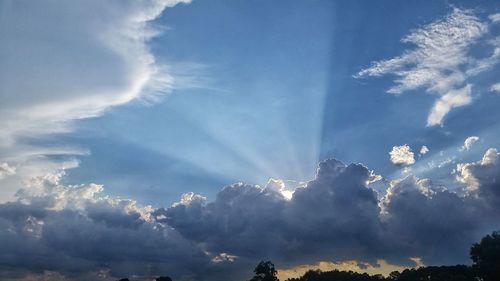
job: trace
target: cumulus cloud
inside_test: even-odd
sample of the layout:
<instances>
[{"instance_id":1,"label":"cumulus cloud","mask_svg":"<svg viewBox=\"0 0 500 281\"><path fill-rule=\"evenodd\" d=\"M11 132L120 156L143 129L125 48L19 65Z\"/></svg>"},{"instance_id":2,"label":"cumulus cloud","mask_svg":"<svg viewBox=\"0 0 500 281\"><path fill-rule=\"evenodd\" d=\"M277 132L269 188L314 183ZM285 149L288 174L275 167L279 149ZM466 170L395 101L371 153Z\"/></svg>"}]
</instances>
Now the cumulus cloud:
<instances>
[{"instance_id":1,"label":"cumulus cloud","mask_svg":"<svg viewBox=\"0 0 500 281\"><path fill-rule=\"evenodd\" d=\"M493 48L493 53L486 58L479 59L469 54L471 47L486 36L489 29L489 22L481 20L470 11L455 8L449 15L413 31L403 38L401 42L415 45L413 49L406 50L402 55L390 59L375 62L369 67L358 72L354 77L359 78L369 76L377 77L389 74L396 76L395 84L387 92L394 94L400 94L407 91L424 88L426 92L439 95L428 116L427 126L442 124L444 118L452 108L464 106L472 102L471 93L471 85L466 82L468 78L479 74L490 69L500 61L500 51L498 40L489 40L489 48Z\"/></svg>"},{"instance_id":2,"label":"cumulus cloud","mask_svg":"<svg viewBox=\"0 0 500 281\"><path fill-rule=\"evenodd\" d=\"M460 149L460 151L466 151L470 150L475 143L479 140L479 137L475 136L471 136L467 138L466 138L463 145Z\"/></svg>"},{"instance_id":3,"label":"cumulus cloud","mask_svg":"<svg viewBox=\"0 0 500 281\"><path fill-rule=\"evenodd\" d=\"M409 146L405 144L406 145L398 146L393 146L392 150L389 152L391 161L394 165L403 166L407 166L411 165L415 163L414 153L413 152Z\"/></svg>"},{"instance_id":4,"label":"cumulus cloud","mask_svg":"<svg viewBox=\"0 0 500 281\"><path fill-rule=\"evenodd\" d=\"M384 194L378 194L369 184L375 173L361 164L346 164L334 159L321 162L314 179L294 189L290 198L282 192L286 188L281 181L274 180L264 187L241 183L237 183L224 187L213 201L194 193L184 193L180 201L169 207L138 206L134 200L119 199L103 195L103 186L94 184L69 186L61 184L62 172L32 179L25 188L17 193L15 201L0 204L0 230L2 254L0 258L0 278L54 274L73 279L80 275L84 279L103 280L134 275L138 278L148 278L166 273L180 280L195 280L203 274L203 280L221 280L222 276L242 279L256 261L265 257L284 267L315 263L322 260L353 260L375 264L382 259L392 264L412 264L411 257L420 257L424 263L459 263L468 261L468 247L486 232L498 227L500 195L499 191L500 155L495 149L489 149L481 161L462 164L457 168L457 178L468 187L468 193L458 193L427 179L419 179L412 175L391 182Z\"/></svg>"},{"instance_id":5,"label":"cumulus cloud","mask_svg":"<svg viewBox=\"0 0 500 281\"><path fill-rule=\"evenodd\" d=\"M93 280L107 280L102 276L98 278L98 273L104 271L109 278L135 274L149 276L153 276L168 272L181 276L190 272L180 270L190 267L195 268L210 264L209 257L199 248L194 246L170 227L155 222L151 217L152 207L139 207L134 200L115 199L101 195L102 186L93 184L73 186L65 186L60 183L62 173L33 179L27 188L18 192L16 201L0 204L0 230L2 254L0 258L0 275L2 279L22 276L27 272L34 274L40 274L47 270L55 271L70 279Z\"/></svg>"},{"instance_id":6,"label":"cumulus cloud","mask_svg":"<svg viewBox=\"0 0 500 281\"><path fill-rule=\"evenodd\" d=\"M419 153L422 155L424 155L428 153L429 152L429 148L427 146L423 145L421 148Z\"/></svg>"},{"instance_id":7,"label":"cumulus cloud","mask_svg":"<svg viewBox=\"0 0 500 281\"><path fill-rule=\"evenodd\" d=\"M464 262L467 258L468 248L485 225L484 214L495 214L483 208L476 197L460 195L427 179L419 179L411 175L403 179L393 181L382 199L378 199L376 192L365 184L370 172L362 165L345 165L335 160L329 160L320 164L316 178L303 188L298 188L291 199L287 200L275 190L241 184L225 187L214 202L199 201L157 211L164 222L172 226L185 236L195 240L215 252L225 252L240 256L258 257L265 256L279 262L289 262L288 256L300 263L325 258L340 260L366 258L386 258L400 263L412 257L421 257L428 262Z\"/></svg>"},{"instance_id":8,"label":"cumulus cloud","mask_svg":"<svg viewBox=\"0 0 500 281\"><path fill-rule=\"evenodd\" d=\"M376 192L366 186L371 174L364 166L354 164L347 166L335 159L321 163L315 180L309 182L306 187L296 189L292 198L288 199L273 186L261 187L239 183L225 187L218 195L214 202L198 201L187 204L179 204L167 209L159 209L155 215L165 218L160 220L170 225L187 237L205 245L210 252L223 252L238 256L244 256L256 259L263 256L278 260L289 255L305 260L312 252L316 255L329 255L334 248L339 256L354 256L359 259L364 254L369 255L369 250L379 246L372 243L379 228L377 217L379 212Z\"/></svg>"},{"instance_id":9,"label":"cumulus cloud","mask_svg":"<svg viewBox=\"0 0 500 281\"><path fill-rule=\"evenodd\" d=\"M392 239L395 249L421 257L428 263L434 263L446 256L450 262L457 263L466 256L470 243L477 232L480 222L478 218L475 203L466 198L460 196L456 193L434 183L427 179L420 179L412 175L401 180L397 180L392 182L381 202L383 213L382 219L387 228L388 239ZM451 244L456 246L448 248ZM448 253L440 253L444 250Z\"/></svg>"},{"instance_id":10,"label":"cumulus cloud","mask_svg":"<svg viewBox=\"0 0 500 281\"><path fill-rule=\"evenodd\" d=\"M455 172L458 181L464 183L466 186L468 191L473 194L480 195L487 200L493 202L500 203L500 153L494 148L490 148L486 152L481 160L476 162L458 164Z\"/></svg>"}]
</instances>

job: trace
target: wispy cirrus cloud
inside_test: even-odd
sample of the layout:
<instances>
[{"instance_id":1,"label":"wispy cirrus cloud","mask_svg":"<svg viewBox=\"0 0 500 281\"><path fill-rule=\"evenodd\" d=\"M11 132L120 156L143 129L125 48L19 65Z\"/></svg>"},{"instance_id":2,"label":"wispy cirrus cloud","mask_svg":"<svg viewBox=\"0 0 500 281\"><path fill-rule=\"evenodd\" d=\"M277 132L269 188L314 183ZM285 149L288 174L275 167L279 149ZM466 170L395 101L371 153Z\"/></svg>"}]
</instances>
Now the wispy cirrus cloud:
<instances>
[{"instance_id":1,"label":"wispy cirrus cloud","mask_svg":"<svg viewBox=\"0 0 500 281\"><path fill-rule=\"evenodd\" d=\"M465 106L472 103L472 84L468 83L468 79L490 69L500 61L500 52L498 40L488 40L489 49L493 48L493 52L484 58L477 58L470 54L471 47L483 39L490 29L490 25L496 21L496 15L490 16L491 21L479 19L472 11L455 8L449 15L422 27L414 30L403 38L402 42L414 45L414 48L405 50L402 55L386 60L376 61L369 67L358 72L354 77L359 78L370 76L375 77L386 75L393 75L397 77L394 81L395 85L388 89L388 93L397 94L422 88L427 92L438 96L427 118L427 126L439 125L443 123L443 119L453 108Z\"/></svg>"}]
</instances>

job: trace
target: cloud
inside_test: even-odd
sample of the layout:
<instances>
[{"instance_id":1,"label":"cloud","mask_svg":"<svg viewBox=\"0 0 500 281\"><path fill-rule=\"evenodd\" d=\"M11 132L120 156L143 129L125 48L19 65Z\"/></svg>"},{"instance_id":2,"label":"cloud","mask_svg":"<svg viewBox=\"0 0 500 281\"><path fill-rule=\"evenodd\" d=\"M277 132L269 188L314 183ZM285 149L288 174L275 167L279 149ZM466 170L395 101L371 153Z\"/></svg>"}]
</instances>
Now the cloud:
<instances>
[{"instance_id":1,"label":"cloud","mask_svg":"<svg viewBox=\"0 0 500 281\"><path fill-rule=\"evenodd\" d=\"M481 160L476 162L458 164L455 173L458 181L465 184L467 188L467 191L474 195L481 197L493 207L498 208L500 201L500 153L494 148L490 148L486 152Z\"/></svg>"},{"instance_id":2,"label":"cloud","mask_svg":"<svg viewBox=\"0 0 500 281\"><path fill-rule=\"evenodd\" d=\"M427 124L429 126L437 125L442 124L442 121L446 114L453 108L463 106L472 103L471 90L471 85L469 84L462 88L457 90L451 90L439 98L434 104L428 117Z\"/></svg>"},{"instance_id":3,"label":"cloud","mask_svg":"<svg viewBox=\"0 0 500 281\"><path fill-rule=\"evenodd\" d=\"M496 13L496 14L489 15L488 17L492 22L497 23L495 22L500 22L500 13Z\"/></svg>"},{"instance_id":4,"label":"cloud","mask_svg":"<svg viewBox=\"0 0 500 281\"><path fill-rule=\"evenodd\" d=\"M170 227L154 222L151 217L152 207L138 207L134 200L117 199L101 195L102 186L93 184L73 186L65 186L60 183L61 174L32 179L27 188L18 192L16 201L0 204L0 230L2 254L0 258L1 279L22 276L26 271L37 275L47 270L53 270L71 279L86 280L101 271L106 271L109 277L129 276L133 274L155 276L166 272L179 276L192 272L186 272L186 268L200 268L210 263L210 257L183 237ZM95 277L91 279L107 279Z\"/></svg>"},{"instance_id":5,"label":"cloud","mask_svg":"<svg viewBox=\"0 0 500 281\"><path fill-rule=\"evenodd\" d=\"M475 143L479 140L479 137L475 136L471 136L467 138L466 138L464 142L464 144L460 149L460 151L466 151L470 150Z\"/></svg>"},{"instance_id":6,"label":"cloud","mask_svg":"<svg viewBox=\"0 0 500 281\"><path fill-rule=\"evenodd\" d=\"M9 166L7 163L0 163L0 179L2 179L7 176L14 175L16 172L16 168L14 167Z\"/></svg>"},{"instance_id":7,"label":"cloud","mask_svg":"<svg viewBox=\"0 0 500 281\"><path fill-rule=\"evenodd\" d=\"M179 280L220 280L224 278L243 279L257 260L265 258L273 260L277 265L285 267L316 263L321 260L336 261L356 260L360 264L375 264L383 259L388 264L409 266L416 256L426 264L441 263L460 263L468 261L468 247L485 233L498 226L500 194L498 182L500 155L495 149L489 149L481 161L459 165L456 172L457 179L468 187L467 193L455 192L427 179L419 179L412 175L391 182L385 194L379 194L368 184L375 173L361 164L346 164L334 159L321 162L315 178L303 186L295 187L290 198L283 193L283 182L275 180L263 187L241 183L237 183L224 187L213 201L194 193L184 193L180 201L169 207L138 206L134 200L122 199L105 196L101 185L93 184L68 186L60 183L64 173L52 174L26 181L26 188L18 192L15 201L0 204L0 245L2 252L0 259L0 279L33 276L40 278L48 274L72 280L111 280L124 276L149 278L162 274L168 274Z\"/></svg>"},{"instance_id":8,"label":"cloud","mask_svg":"<svg viewBox=\"0 0 500 281\"><path fill-rule=\"evenodd\" d=\"M0 68L0 96L2 101L0 105L0 162L8 162L18 168L17 182L33 176L40 176L59 168L69 168L66 163L78 164L74 157L80 155L81 148L60 147L53 145L26 144L26 140L37 140L50 134L72 131L72 121L99 115L111 107L127 103L134 100L147 100L169 92L177 83L171 73L172 69L157 63L148 46L148 41L162 31L149 23L160 16L164 9L189 0L164 0L112 1L104 3L96 0L67 2L41 1L7 1L0 2L0 54L2 61ZM14 192L21 186L13 184L13 180L1 191L0 201L12 199Z\"/></svg>"},{"instance_id":9,"label":"cloud","mask_svg":"<svg viewBox=\"0 0 500 281\"><path fill-rule=\"evenodd\" d=\"M424 155L428 153L429 152L429 148L427 146L423 145L421 148L419 153L421 154L419 155Z\"/></svg>"},{"instance_id":10,"label":"cloud","mask_svg":"<svg viewBox=\"0 0 500 281\"><path fill-rule=\"evenodd\" d=\"M458 263L467 256L470 242L477 233L478 229L481 224L476 203L469 198L460 196L456 193L434 183L427 179L420 179L410 175L403 179L393 181L381 202L383 213L382 219L387 231L385 238L391 240L396 252L401 251L414 256L422 257L425 263L435 263L446 259L450 263Z\"/></svg>"},{"instance_id":11,"label":"cloud","mask_svg":"<svg viewBox=\"0 0 500 281\"><path fill-rule=\"evenodd\" d=\"M143 90L157 75L169 75L165 73L158 73L159 68L145 43L158 32L147 23L158 17L165 8L187 1L176 0L158 1L141 0L102 4L98 1L79 1L75 3L54 3L50 1L31 2L15 1L2 1L2 25L0 32L3 42L0 52L4 58L0 83L3 95L0 110L2 115L3 141L25 134L56 132L66 130L64 121L94 116L111 106L122 104L146 94ZM44 66L42 69L32 66ZM28 79L30 83L21 83Z\"/></svg>"},{"instance_id":12,"label":"cloud","mask_svg":"<svg viewBox=\"0 0 500 281\"><path fill-rule=\"evenodd\" d=\"M389 152L391 161L394 165L403 166L408 166L414 164L415 162L414 154L411 149L408 145L403 145L401 146L393 146L392 150Z\"/></svg>"},{"instance_id":13,"label":"cloud","mask_svg":"<svg viewBox=\"0 0 500 281\"><path fill-rule=\"evenodd\" d=\"M500 92L500 83L495 83L497 84L492 85L490 89L490 91L495 92Z\"/></svg>"},{"instance_id":14,"label":"cloud","mask_svg":"<svg viewBox=\"0 0 500 281\"><path fill-rule=\"evenodd\" d=\"M363 166L351 164L347 166L336 160L330 160L321 163L315 180L309 182L306 187L296 189L292 198L288 199L273 186L260 187L240 183L224 187L214 202L194 201L187 204L177 204L170 208L156 211L156 216L162 216L161 220L176 229L184 236L206 246L208 252L222 252L254 259L265 257L278 260L291 255L306 261L311 254L328 256L334 248L338 256L351 256L359 258L369 254L367 249L378 247L373 242L379 227L377 218L379 211L376 192L366 186L371 172Z\"/></svg>"},{"instance_id":15,"label":"cloud","mask_svg":"<svg viewBox=\"0 0 500 281\"><path fill-rule=\"evenodd\" d=\"M407 91L424 88L426 92L439 95L429 114L427 122L427 127L442 124L444 118L452 108L464 106L472 102L471 93L471 84L465 83L469 78L490 69L500 61L500 51L497 40L490 40L489 44L494 50L493 54L486 58L478 59L469 54L471 47L485 37L489 29L489 23L480 19L470 11L455 8L449 15L413 31L403 38L401 42L412 44L415 48L405 50L402 55L390 59L375 62L369 67L358 72L354 77L359 78L370 76L377 77L389 74L396 76L395 84L386 92L394 94L400 94Z\"/></svg>"}]
</instances>

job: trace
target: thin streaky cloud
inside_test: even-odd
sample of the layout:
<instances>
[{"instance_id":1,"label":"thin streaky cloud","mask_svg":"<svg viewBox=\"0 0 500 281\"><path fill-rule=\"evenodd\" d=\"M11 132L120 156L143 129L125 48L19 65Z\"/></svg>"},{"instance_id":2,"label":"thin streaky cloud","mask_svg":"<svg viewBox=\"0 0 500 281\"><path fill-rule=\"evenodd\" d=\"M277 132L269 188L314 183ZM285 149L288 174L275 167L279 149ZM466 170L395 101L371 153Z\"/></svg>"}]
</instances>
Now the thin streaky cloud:
<instances>
[{"instance_id":1,"label":"thin streaky cloud","mask_svg":"<svg viewBox=\"0 0 500 281\"><path fill-rule=\"evenodd\" d=\"M359 78L371 76L376 77L391 75L395 75L394 85L386 91L392 94L401 94L407 91L423 88L427 93L435 94L439 96L432 108L427 119L427 126L442 125L444 117L454 108L469 105L472 101L471 84L467 82L469 78L491 69L495 65L499 63L500 53L497 40L490 40L489 45L494 48L493 54L483 59L478 59L469 54L470 48L481 40L489 31L489 23L478 18L472 11L455 8L449 15L411 32L400 41L404 43L413 44L414 48L405 50L402 55L386 60L376 61L369 67L358 72L354 77Z\"/></svg>"}]
</instances>

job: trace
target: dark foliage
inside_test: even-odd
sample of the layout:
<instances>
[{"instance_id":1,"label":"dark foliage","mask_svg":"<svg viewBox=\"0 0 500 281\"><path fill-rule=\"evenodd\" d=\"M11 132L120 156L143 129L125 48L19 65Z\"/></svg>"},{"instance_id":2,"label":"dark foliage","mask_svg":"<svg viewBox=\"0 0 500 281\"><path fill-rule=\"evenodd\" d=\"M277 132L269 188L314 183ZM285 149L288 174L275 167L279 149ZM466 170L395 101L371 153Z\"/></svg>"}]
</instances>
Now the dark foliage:
<instances>
[{"instance_id":1,"label":"dark foliage","mask_svg":"<svg viewBox=\"0 0 500 281\"><path fill-rule=\"evenodd\" d=\"M335 270L326 272L322 272L318 270L316 271L311 270L307 272L300 278L296 278L288 279L288 281L334 281L332 280L339 281L375 281L386 280L382 275L371 276L365 273L358 273L350 271L341 271Z\"/></svg>"},{"instance_id":2,"label":"dark foliage","mask_svg":"<svg viewBox=\"0 0 500 281\"><path fill-rule=\"evenodd\" d=\"M474 263L473 267L474 267L480 276L486 281L496 281L500 280L500 232L493 232L492 234L487 236L483 237L479 243L475 243L471 248L470 253L471 258Z\"/></svg>"},{"instance_id":3,"label":"dark foliage","mask_svg":"<svg viewBox=\"0 0 500 281\"><path fill-rule=\"evenodd\" d=\"M252 281L279 281L277 277L276 278L277 272L277 271L274 266L274 264L270 261L261 261L256 267L254 270L255 276L249 280Z\"/></svg>"},{"instance_id":4,"label":"dark foliage","mask_svg":"<svg viewBox=\"0 0 500 281\"><path fill-rule=\"evenodd\" d=\"M367 274L362 274L349 271L339 271L337 270L325 272L317 271L310 271L306 273L301 277L297 278L288 279L288 281L500 281L500 232L495 232L482 238L480 242L473 245L470 251L471 258L473 262L473 266L460 265L450 266L429 266L416 269L407 269L401 272L396 271L391 273L387 278L380 275L371 276Z\"/></svg>"},{"instance_id":5,"label":"dark foliage","mask_svg":"<svg viewBox=\"0 0 500 281\"><path fill-rule=\"evenodd\" d=\"M477 281L476 276L474 272L471 267L463 265L458 265L454 266L433 266L423 267L416 269L407 269L401 272L393 272L386 280L409 281L418 281L422 280L431 281Z\"/></svg>"},{"instance_id":6,"label":"dark foliage","mask_svg":"<svg viewBox=\"0 0 500 281\"><path fill-rule=\"evenodd\" d=\"M477 281L477 280L472 268L464 265L457 265L455 266L446 266L434 267L436 266L423 267L416 269L407 269L401 272L392 272L387 278L380 275L375 275L371 276L365 273L358 273L350 271L339 271L337 270L325 272L317 271L310 271L300 278L296 278L288 279L288 281Z\"/></svg>"},{"instance_id":7,"label":"dark foliage","mask_svg":"<svg viewBox=\"0 0 500 281\"><path fill-rule=\"evenodd\" d=\"M156 277L155 281L172 281L172 279L170 277L166 276L161 276L157 278Z\"/></svg>"},{"instance_id":8,"label":"dark foliage","mask_svg":"<svg viewBox=\"0 0 500 281\"><path fill-rule=\"evenodd\" d=\"M288 279L287 281L500 281L500 232L495 232L482 238L480 242L473 245L470 251L470 255L473 262L473 266L460 265L450 266L433 266L421 267L417 269L407 269L400 272L394 271L387 277L380 275L370 275L366 273L359 273L351 271L342 271L336 270L324 272L317 270L311 270L307 272L301 277ZM261 261L254 269L255 276L248 281L280 281L277 277L277 271L271 261ZM155 278L156 281L172 281L171 277L162 277ZM118 281L130 281L126 277Z\"/></svg>"}]
</instances>

